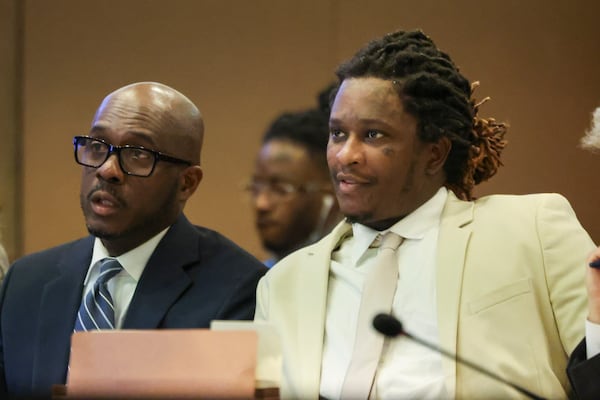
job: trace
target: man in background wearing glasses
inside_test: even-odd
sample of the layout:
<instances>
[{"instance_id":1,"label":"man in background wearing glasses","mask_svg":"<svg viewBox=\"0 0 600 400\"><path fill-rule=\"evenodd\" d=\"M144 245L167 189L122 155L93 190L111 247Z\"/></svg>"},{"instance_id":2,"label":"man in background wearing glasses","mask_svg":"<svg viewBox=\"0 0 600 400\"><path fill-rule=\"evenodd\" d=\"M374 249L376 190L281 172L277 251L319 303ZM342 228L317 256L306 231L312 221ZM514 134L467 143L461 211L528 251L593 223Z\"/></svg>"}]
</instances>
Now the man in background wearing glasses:
<instances>
[{"instance_id":1,"label":"man in background wearing glasses","mask_svg":"<svg viewBox=\"0 0 600 400\"><path fill-rule=\"evenodd\" d=\"M334 197L325 156L328 137L328 110L322 108L296 112L286 112L277 117L270 125L263 137L262 146L257 157L253 177L246 189L251 193L256 225L263 247L271 253L272 257L265 261L265 265L272 267L276 262L297 249L317 241L331 230L342 218Z\"/></svg>"},{"instance_id":2,"label":"man in background wearing glasses","mask_svg":"<svg viewBox=\"0 0 600 400\"><path fill-rule=\"evenodd\" d=\"M108 95L97 110L89 134L73 138L75 161L83 166L80 197L81 206L90 236L64 245L24 257L13 264L6 277L0 295L0 397L49 397L52 385L64 383L66 379L71 334L75 331L105 329L207 328L213 319L252 319L255 305L255 290L258 280L266 270L260 262L217 232L192 225L183 214L184 205L197 188L203 176L200 159L204 128L201 114L194 104L182 94L162 84L145 82L126 86Z\"/></svg>"}]
</instances>

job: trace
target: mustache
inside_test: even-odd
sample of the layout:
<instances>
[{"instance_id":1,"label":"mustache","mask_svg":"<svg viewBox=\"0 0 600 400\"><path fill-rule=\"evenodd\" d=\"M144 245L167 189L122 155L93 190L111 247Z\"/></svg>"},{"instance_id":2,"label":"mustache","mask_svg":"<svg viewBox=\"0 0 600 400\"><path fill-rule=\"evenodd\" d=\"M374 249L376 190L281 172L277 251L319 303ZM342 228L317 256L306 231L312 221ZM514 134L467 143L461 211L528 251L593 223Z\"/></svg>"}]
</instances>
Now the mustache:
<instances>
[{"instance_id":1,"label":"mustache","mask_svg":"<svg viewBox=\"0 0 600 400\"><path fill-rule=\"evenodd\" d=\"M109 193L120 205L125 206L127 205L126 202L117 191L115 187L109 183L103 182L101 181L95 185L89 192L86 197L89 202L94 194L99 191L103 191Z\"/></svg>"},{"instance_id":2,"label":"mustache","mask_svg":"<svg viewBox=\"0 0 600 400\"><path fill-rule=\"evenodd\" d=\"M334 184L343 179L350 179L358 181L362 183L377 183L378 180L376 176L371 175L362 173L356 171L356 168L349 166L345 166L340 168L334 169L330 169L330 176L331 180Z\"/></svg>"}]
</instances>

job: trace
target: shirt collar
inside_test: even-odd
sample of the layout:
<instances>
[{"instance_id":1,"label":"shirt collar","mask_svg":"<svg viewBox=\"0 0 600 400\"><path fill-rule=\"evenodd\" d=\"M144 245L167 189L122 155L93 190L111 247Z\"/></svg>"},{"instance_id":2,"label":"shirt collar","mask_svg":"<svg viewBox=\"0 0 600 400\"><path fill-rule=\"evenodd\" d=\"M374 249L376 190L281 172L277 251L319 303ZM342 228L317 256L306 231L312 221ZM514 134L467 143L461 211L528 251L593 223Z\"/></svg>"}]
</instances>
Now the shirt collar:
<instances>
[{"instance_id":1,"label":"shirt collar","mask_svg":"<svg viewBox=\"0 0 600 400\"><path fill-rule=\"evenodd\" d=\"M358 223L352 223L352 231L354 240L351 257L354 265L370 246L378 235L383 235L389 231L391 231L409 240L418 240L423 238L426 232L439 223L448 194L446 187L441 187L434 196L411 213L403 218L388 229L383 231L378 231Z\"/></svg>"},{"instance_id":2,"label":"shirt collar","mask_svg":"<svg viewBox=\"0 0 600 400\"><path fill-rule=\"evenodd\" d=\"M167 227L152 238L135 248L117 257L112 257L117 259L127 273L137 282L140 278L143 271L149 259L160 241L168 231L169 227ZM87 285L89 279L93 268L100 259L111 257L100 239L95 237L93 252L90 266L83 285Z\"/></svg>"}]
</instances>

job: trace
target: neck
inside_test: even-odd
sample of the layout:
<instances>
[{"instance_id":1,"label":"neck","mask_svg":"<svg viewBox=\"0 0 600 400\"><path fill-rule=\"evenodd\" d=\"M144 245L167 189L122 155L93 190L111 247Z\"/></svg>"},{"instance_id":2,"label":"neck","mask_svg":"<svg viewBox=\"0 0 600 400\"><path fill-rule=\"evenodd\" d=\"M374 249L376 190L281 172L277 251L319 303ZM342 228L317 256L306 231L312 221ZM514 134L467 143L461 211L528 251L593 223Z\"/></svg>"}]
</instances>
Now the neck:
<instances>
[{"instance_id":1,"label":"neck","mask_svg":"<svg viewBox=\"0 0 600 400\"><path fill-rule=\"evenodd\" d=\"M371 221L367 223L364 223L364 225L375 230L380 231L386 230L405 217L404 215L402 216L392 217L390 218L378 221Z\"/></svg>"}]
</instances>

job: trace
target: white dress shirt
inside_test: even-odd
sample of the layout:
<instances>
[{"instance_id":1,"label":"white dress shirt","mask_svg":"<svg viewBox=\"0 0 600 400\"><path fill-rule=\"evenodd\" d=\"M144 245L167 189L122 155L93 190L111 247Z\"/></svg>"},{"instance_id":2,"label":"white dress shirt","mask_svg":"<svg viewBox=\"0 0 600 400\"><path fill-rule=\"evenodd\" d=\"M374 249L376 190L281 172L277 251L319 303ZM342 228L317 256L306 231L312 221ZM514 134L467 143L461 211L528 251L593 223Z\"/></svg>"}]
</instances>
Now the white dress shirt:
<instances>
[{"instance_id":1,"label":"white dress shirt","mask_svg":"<svg viewBox=\"0 0 600 400\"><path fill-rule=\"evenodd\" d=\"M391 312L400 320L407 331L434 344L439 345L436 306L436 252L441 214L448 194L446 188L441 188L433 197L415 211L388 229L405 238L398 250L399 278ZM343 239L340 246L332 255L327 303L326 323L321 378L320 394L329 399L339 399L344 378L350 362L354 340L363 282L367 271L373 266L377 248L369 248L376 236L385 234L359 224L352 224L352 235ZM443 399L449 397L444 386L445 376L442 367L442 356L404 337L385 341L371 396L380 399Z\"/></svg>"},{"instance_id":2,"label":"white dress shirt","mask_svg":"<svg viewBox=\"0 0 600 400\"><path fill-rule=\"evenodd\" d=\"M120 329L139 280L146 265L154 250L169 228L168 227L141 245L117 257L116 258L124 269L107 282L107 288L110 293L114 303L115 319L115 328ZM92 289L101 271L97 262L103 258L110 257L107 250L102 243L100 239L96 238L94 244L93 252L90 265L84 283L84 288L83 297Z\"/></svg>"},{"instance_id":3,"label":"white dress shirt","mask_svg":"<svg viewBox=\"0 0 600 400\"><path fill-rule=\"evenodd\" d=\"M600 324L596 324L591 322L586 319L585 323L586 341L586 347L587 359L591 358L600 353Z\"/></svg>"}]
</instances>

